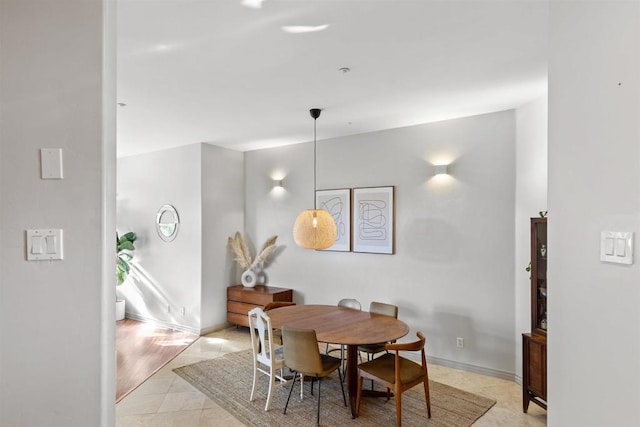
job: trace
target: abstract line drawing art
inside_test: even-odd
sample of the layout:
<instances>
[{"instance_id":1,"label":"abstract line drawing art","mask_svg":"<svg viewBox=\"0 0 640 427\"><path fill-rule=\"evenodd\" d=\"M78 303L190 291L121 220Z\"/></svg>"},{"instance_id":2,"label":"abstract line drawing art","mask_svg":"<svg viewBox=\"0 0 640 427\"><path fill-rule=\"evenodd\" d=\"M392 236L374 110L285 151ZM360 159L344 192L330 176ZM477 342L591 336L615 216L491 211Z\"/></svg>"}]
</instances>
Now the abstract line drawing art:
<instances>
[{"instance_id":1,"label":"abstract line drawing art","mask_svg":"<svg viewBox=\"0 0 640 427\"><path fill-rule=\"evenodd\" d=\"M385 211L387 206L386 202L382 200L360 200L358 204L359 226L357 230L359 239L364 241L371 240L386 240L387 236L386 229L387 219L385 215Z\"/></svg>"},{"instance_id":2,"label":"abstract line drawing art","mask_svg":"<svg viewBox=\"0 0 640 427\"><path fill-rule=\"evenodd\" d=\"M334 190L320 190L316 191L316 205L318 209L325 209L332 215L336 223L337 229L337 238L335 243L331 247L325 250L332 251L342 251L349 252L351 249L351 189L336 189Z\"/></svg>"},{"instance_id":3,"label":"abstract line drawing art","mask_svg":"<svg viewBox=\"0 0 640 427\"><path fill-rule=\"evenodd\" d=\"M354 188L353 199L354 218L353 223L354 234L353 251L360 252L390 254L394 254L394 186L384 187Z\"/></svg>"}]
</instances>

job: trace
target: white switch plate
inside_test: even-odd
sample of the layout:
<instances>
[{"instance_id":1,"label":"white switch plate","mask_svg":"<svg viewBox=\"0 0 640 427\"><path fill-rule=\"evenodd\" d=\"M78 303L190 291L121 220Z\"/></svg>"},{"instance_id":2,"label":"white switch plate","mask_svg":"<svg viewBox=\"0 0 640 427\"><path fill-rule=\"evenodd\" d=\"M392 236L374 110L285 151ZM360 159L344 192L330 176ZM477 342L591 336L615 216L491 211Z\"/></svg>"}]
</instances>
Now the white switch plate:
<instances>
[{"instance_id":1,"label":"white switch plate","mask_svg":"<svg viewBox=\"0 0 640 427\"><path fill-rule=\"evenodd\" d=\"M43 148L40 150L41 158L41 175L42 179L63 179L62 149L58 148Z\"/></svg>"},{"instance_id":2,"label":"white switch plate","mask_svg":"<svg viewBox=\"0 0 640 427\"><path fill-rule=\"evenodd\" d=\"M26 230L27 260L31 261L44 260L63 260L63 229L39 229L37 230Z\"/></svg>"},{"instance_id":3,"label":"white switch plate","mask_svg":"<svg viewBox=\"0 0 640 427\"><path fill-rule=\"evenodd\" d=\"M624 232L602 231L601 236L600 261L623 264L633 264L633 248L634 232Z\"/></svg>"}]
</instances>

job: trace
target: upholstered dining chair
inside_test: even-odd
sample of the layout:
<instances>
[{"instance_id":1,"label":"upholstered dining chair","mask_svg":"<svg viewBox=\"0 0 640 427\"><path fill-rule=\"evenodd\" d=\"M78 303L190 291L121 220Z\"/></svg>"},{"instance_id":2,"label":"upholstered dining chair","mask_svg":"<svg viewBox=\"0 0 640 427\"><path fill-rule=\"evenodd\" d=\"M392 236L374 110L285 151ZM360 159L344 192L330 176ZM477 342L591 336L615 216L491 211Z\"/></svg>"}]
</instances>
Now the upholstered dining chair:
<instances>
[{"instance_id":1,"label":"upholstered dining chair","mask_svg":"<svg viewBox=\"0 0 640 427\"><path fill-rule=\"evenodd\" d=\"M394 305L385 303L377 302L370 302L369 312L388 316L393 317L397 319L398 315L398 307ZM363 352L367 354L367 360L371 360L374 355L386 351L385 347L386 343L378 343L374 344L367 344L358 346L358 351Z\"/></svg>"},{"instance_id":2,"label":"upholstered dining chair","mask_svg":"<svg viewBox=\"0 0 640 427\"><path fill-rule=\"evenodd\" d=\"M400 343L386 344L386 349L395 353L388 353L358 366L358 382L356 406L356 414L359 414L362 392L363 378L368 378L387 387L388 400L390 389L393 389L396 405L396 412L397 426L401 427L401 396L403 392L421 383L424 383L425 396L428 418L431 418L429 383L425 351L425 338L421 332L417 332L418 340L410 343ZM421 351L421 364L400 356L400 351Z\"/></svg>"},{"instance_id":3,"label":"upholstered dining chair","mask_svg":"<svg viewBox=\"0 0 640 427\"><path fill-rule=\"evenodd\" d=\"M342 364L343 380L347 379L346 378L346 360L344 356L345 349L345 345L340 345L340 348L335 348L329 349L329 345L327 342L325 349L325 354L330 354L331 352L340 351L340 357ZM358 300L351 298L342 298L337 304L337 306L349 308L357 310L361 310L361 304Z\"/></svg>"},{"instance_id":4,"label":"upholstered dining chair","mask_svg":"<svg viewBox=\"0 0 640 427\"><path fill-rule=\"evenodd\" d=\"M250 397L250 401L253 401L256 393L258 373L263 373L269 377L269 385L267 398L264 411L268 411L270 406L276 378L282 382L286 381L281 374L284 367L284 362L283 347L280 345L276 345L273 339L273 332L270 318L260 307L252 309L248 312L249 324L251 335L251 340L253 355L253 383ZM280 375L275 374L277 370L280 370Z\"/></svg>"},{"instance_id":5,"label":"upholstered dining chair","mask_svg":"<svg viewBox=\"0 0 640 427\"><path fill-rule=\"evenodd\" d=\"M295 374L283 412L285 415L295 383L296 376L300 376L301 380L306 376L311 377L318 380L317 417L317 423L319 426L320 416L321 380L337 370L338 372L344 405L347 406L340 369L341 360L328 355L320 353L316 333L314 329L303 329L295 328L284 325L282 330L283 336L283 340L285 365Z\"/></svg>"}]
</instances>

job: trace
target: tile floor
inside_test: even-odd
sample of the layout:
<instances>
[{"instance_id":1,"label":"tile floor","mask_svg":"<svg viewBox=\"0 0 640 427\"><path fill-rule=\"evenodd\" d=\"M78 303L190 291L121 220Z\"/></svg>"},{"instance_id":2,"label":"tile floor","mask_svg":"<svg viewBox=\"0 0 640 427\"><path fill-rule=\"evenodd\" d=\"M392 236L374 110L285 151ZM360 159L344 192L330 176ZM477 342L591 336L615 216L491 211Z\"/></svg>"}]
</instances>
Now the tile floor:
<instances>
[{"instance_id":1,"label":"tile floor","mask_svg":"<svg viewBox=\"0 0 640 427\"><path fill-rule=\"evenodd\" d=\"M182 427L241 426L241 424L221 407L171 371L175 368L225 354L250 348L248 329L232 327L200 338L192 345L116 405L116 427ZM522 413L521 389L519 385L513 382L430 364L429 369L430 379L497 400L497 404L475 423L473 427L522 426L546 426L546 412L534 404L530 405L528 414Z\"/></svg>"}]
</instances>

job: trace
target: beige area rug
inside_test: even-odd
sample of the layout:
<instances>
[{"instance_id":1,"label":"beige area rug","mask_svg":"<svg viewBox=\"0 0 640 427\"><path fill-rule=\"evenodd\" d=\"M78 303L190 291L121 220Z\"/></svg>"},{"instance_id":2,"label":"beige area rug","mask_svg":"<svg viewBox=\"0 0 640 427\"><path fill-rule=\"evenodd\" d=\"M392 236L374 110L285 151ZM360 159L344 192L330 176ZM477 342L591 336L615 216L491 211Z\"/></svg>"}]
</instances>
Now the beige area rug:
<instances>
[{"instance_id":1,"label":"beige area rug","mask_svg":"<svg viewBox=\"0 0 640 427\"><path fill-rule=\"evenodd\" d=\"M300 389L297 381L286 415L282 413L290 385L276 386L269 412L264 411L268 387L268 376L260 374L256 400L249 402L252 379L252 352L248 350L174 369L177 374L207 395L214 401L246 425L259 426L296 426L316 424L317 385L314 390L315 396L310 395L309 383L305 382L304 399L300 402ZM402 421L404 426L469 427L497 402L493 400L430 380L432 419L426 418L426 406L423 387L417 386L402 394ZM359 417L352 420L349 408L343 404L337 373L322 381L322 391L320 425L327 426L395 425L395 398L388 401L384 398L363 398Z\"/></svg>"}]
</instances>

